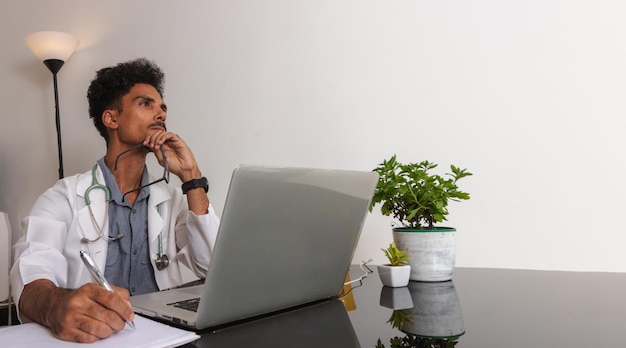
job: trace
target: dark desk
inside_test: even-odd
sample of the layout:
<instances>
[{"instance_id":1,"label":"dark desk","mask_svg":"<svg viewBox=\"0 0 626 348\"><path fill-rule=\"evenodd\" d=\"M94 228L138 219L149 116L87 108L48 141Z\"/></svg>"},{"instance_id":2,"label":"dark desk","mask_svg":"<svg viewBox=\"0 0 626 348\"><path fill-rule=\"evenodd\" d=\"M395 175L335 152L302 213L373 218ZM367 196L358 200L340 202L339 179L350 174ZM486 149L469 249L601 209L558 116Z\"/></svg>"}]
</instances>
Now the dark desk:
<instances>
[{"instance_id":1,"label":"dark desk","mask_svg":"<svg viewBox=\"0 0 626 348\"><path fill-rule=\"evenodd\" d=\"M407 337L405 333L387 323L392 316L410 318L412 322L404 321L403 329L412 333L457 336L458 343L445 345L414 345L410 347L504 348L528 347L626 347L626 274L557 272L513 270L457 268L452 282L426 283L411 282L410 287L394 289L383 287L376 272L370 275L342 301L331 301L212 332L201 332L202 338L194 345L198 347L375 347L378 339L388 348L392 337ZM357 265L351 268L352 280L363 274Z\"/></svg>"}]
</instances>

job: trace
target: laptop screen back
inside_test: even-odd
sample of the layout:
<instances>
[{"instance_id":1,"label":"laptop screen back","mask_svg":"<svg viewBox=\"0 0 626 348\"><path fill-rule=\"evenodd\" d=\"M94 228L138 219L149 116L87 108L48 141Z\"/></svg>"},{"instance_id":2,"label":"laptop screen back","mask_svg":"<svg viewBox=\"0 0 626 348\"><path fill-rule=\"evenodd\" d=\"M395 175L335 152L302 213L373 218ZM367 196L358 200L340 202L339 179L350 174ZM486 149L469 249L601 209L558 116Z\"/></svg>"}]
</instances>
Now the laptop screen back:
<instances>
[{"instance_id":1,"label":"laptop screen back","mask_svg":"<svg viewBox=\"0 0 626 348\"><path fill-rule=\"evenodd\" d=\"M234 171L223 213L212 261L208 273L200 302L196 326L202 328L238 320L335 296L341 291L362 228L367 214L369 205L378 177L376 173L369 172L299 168L280 168L249 166L241 166Z\"/></svg>"}]
</instances>

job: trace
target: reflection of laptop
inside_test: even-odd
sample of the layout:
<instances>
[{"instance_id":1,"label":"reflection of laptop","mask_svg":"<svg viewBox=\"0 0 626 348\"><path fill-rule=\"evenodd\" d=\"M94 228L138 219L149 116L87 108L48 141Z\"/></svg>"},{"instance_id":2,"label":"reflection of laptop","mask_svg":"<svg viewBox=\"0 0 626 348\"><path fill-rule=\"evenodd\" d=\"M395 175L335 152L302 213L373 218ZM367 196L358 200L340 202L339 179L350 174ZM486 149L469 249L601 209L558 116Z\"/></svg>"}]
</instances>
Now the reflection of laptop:
<instances>
[{"instance_id":1,"label":"reflection of laptop","mask_svg":"<svg viewBox=\"0 0 626 348\"><path fill-rule=\"evenodd\" d=\"M164 291L130 297L135 312L171 321L179 325L202 329L253 317L304 304L334 297L341 291L378 177L376 173L369 172L318 169L241 166L234 170L224 209L214 252L204 285ZM178 307L177 302L199 297L196 311Z\"/></svg>"},{"instance_id":2,"label":"reflection of laptop","mask_svg":"<svg viewBox=\"0 0 626 348\"><path fill-rule=\"evenodd\" d=\"M293 310L273 316L218 330L214 332L205 332L201 334L201 338L192 344L198 348L225 348L237 347L278 348L284 347L313 348L355 348L360 347L359 341L355 333L349 317L342 302L338 300L332 300Z\"/></svg>"}]
</instances>

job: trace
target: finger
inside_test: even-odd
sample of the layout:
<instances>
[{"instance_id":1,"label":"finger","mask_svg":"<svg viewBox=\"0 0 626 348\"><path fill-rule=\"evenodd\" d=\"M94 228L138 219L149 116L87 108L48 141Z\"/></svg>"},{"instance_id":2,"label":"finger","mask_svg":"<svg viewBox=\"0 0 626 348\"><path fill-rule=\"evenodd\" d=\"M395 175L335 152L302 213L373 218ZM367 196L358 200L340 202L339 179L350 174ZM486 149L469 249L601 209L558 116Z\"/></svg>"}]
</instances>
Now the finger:
<instances>
[{"instance_id":1,"label":"finger","mask_svg":"<svg viewBox=\"0 0 626 348\"><path fill-rule=\"evenodd\" d=\"M155 142L153 145L153 151L162 165L163 154L169 158L177 158L182 160L188 158L190 155L190 151L182 139L175 134L171 133L166 134L162 134L155 138Z\"/></svg>"},{"instance_id":2,"label":"finger","mask_svg":"<svg viewBox=\"0 0 626 348\"><path fill-rule=\"evenodd\" d=\"M124 322L115 313L104 308L91 301L91 305L87 307L82 307L79 311L76 307L74 310L66 312L64 316L52 322L50 329L54 336L66 341L70 341L88 343L93 342L99 339L108 337L124 328ZM110 312L110 316L101 315L106 312ZM94 305L97 309L93 309Z\"/></svg>"},{"instance_id":3,"label":"finger","mask_svg":"<svg viewBox=\"0 0 626 348\"><path fill-rule=\"evenodd\" d=\"M123 327L123 322L126 321L130 321L134 320L134 313L130 304L128 292L124 289L114 287L114 292L108 291L100 287L93 295L93 299L96 305L101 306L102 308L95 307L91 309L99 315L93 317L98 320L113 320L117 319L122 320L122 322L116 321L115 323L115 327ZM110 311L112 312L110 313L103 311L102 309Z\"/></svg>"},{"instance_id":4,"label":"finger","mask_svg":"<svg viewBox=\"0 0 626 348\"><path fill-rule=\"evenodd\" d=\"M91 313L100 318L94 318L94 316L86 316L79 323L78 329L88 336L90 335L100 339L106 338L123 329L125 324L126 323L113 312L107 310L103 310L96 313Z\"/></svg>"},{"instance_id":5,"label":"finger","mask_svg":"<svg viewBox=\"0 0 626 348\"><path fill-rule=\"evenodd\" d=\"M85 330L90 333L96 332L98 337L109 335L109 330L115 332L123 329L126 320L130 320L134 319L134 314L131 307L128 293L124 293L124 289L116 288L121 295L114 291L109 291L98 285L91 283L83 285L77 292L77 295L68 302L68 308L78 308L75 312L82 316L81 327L94 327L97 329ZM108 326L108 330L103 329L96 324L103 324ZM90 320L94 320L95 322L90 324Z\"/></svg>"},{"instance_id":6,"label":"finger","mask_svg":"<svg viewBox=\"0 0 626 348\"><path fill-rule=\"evenodd\" d=\"M123 330L126 322L117 312L101 306L96 307L87 312L86 318L80 325L81 330L83 330L100 338L107 337L116 332Z\"/></svg>"},{"instance_id":7,"label":"finger","mask_svg":"<svg viewBox=\"0 0 626 348\"><path fill-rule=\"evenodd\" d=\"M162 145L169 141L176 140L176 136L177 137L175 133L167 132L160 130L159 131L153 132L148 135L146 139L147 145L148 146L152 148L157 148Z\"/></svg>"},{"instance_id":8,"label":"finger","mask_svg":"<svg viewBox=\"0 0 626 348\"><path fill-rule=\"evenodd\" d=\"M51 330L54 336L59 339L72 342L85 343L91 343L95 342L101 338L76 328L73 329L67 330L60 332L56 332L53 330Z\"/></svg>"},{"instance_id":9,"label":"finger","mask_svg":"<svg viewBox=\"0 0 626 348\"><path fill-rule=\"evenodd\" d=\"M116 286L112 286L112 287L116 294L117 294L125 300L132 311L132 306L130 302L130 294L128 290L124 288L121 288ZM134 311L133 311L131 320L134 320L135 314L134 316Z\"/></svg>"},{"instance_id":10,"label":"finger","mask_svg":"<svg viewBox=\"0 0 626 348\"><path fill-rule=\"evenodd\" d=\"M153 130L148 133L143 143L144 145L153 149L157 145L159 136L162 134L166 133L165 131L161 130Z\"/></svg>"},{"instance_id":11,"label":"finger","mask_svg":"<svg viewBox=\"0 0 626 348\"><path fill-rule=\"evenodd\" d=\"M81 315L75 315L77 313L69 314L52 322L49 327L52 334L56 337L62 340L74 342L87 343L94 342L100 338L85 330L81 329L82 321L87 320Z\"/></svg>"},{"instance_id":12,"label":"finger","mask_svg":"<svg viewBox=\"0 0 626 348\"><path fill-rule=\"evenodd\" d=\"M124 299L129 300L130 298L130 294L128 290L127 289L115 286L112 286L113 289L115 293L122 297Z\"/></svg>"}]
</instances>

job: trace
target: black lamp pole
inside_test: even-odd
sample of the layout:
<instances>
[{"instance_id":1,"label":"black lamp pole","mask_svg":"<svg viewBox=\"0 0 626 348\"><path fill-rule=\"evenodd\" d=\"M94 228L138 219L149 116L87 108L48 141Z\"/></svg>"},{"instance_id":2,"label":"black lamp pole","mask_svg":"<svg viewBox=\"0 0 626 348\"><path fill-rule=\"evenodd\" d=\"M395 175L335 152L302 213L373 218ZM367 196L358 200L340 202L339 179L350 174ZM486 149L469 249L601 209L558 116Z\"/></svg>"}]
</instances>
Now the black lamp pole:
<instances>
[{"instance_id":1,"label":"black lamp pole","mask_svg":"<svg viewBox=\"0 0 626 348\"><path fill-rule=\"evenodd\" d=\"M57 59L48 59L43 61L44 65L52 72L53 76L54 89L55 105L55 116L57 136L59 167L58 174L59 172L59 179L64 178L63 167L61 135L60 117L59 104L58 94L57 73L60 70L64 63L64 61Z\"/></svg>"}]
</instances>

